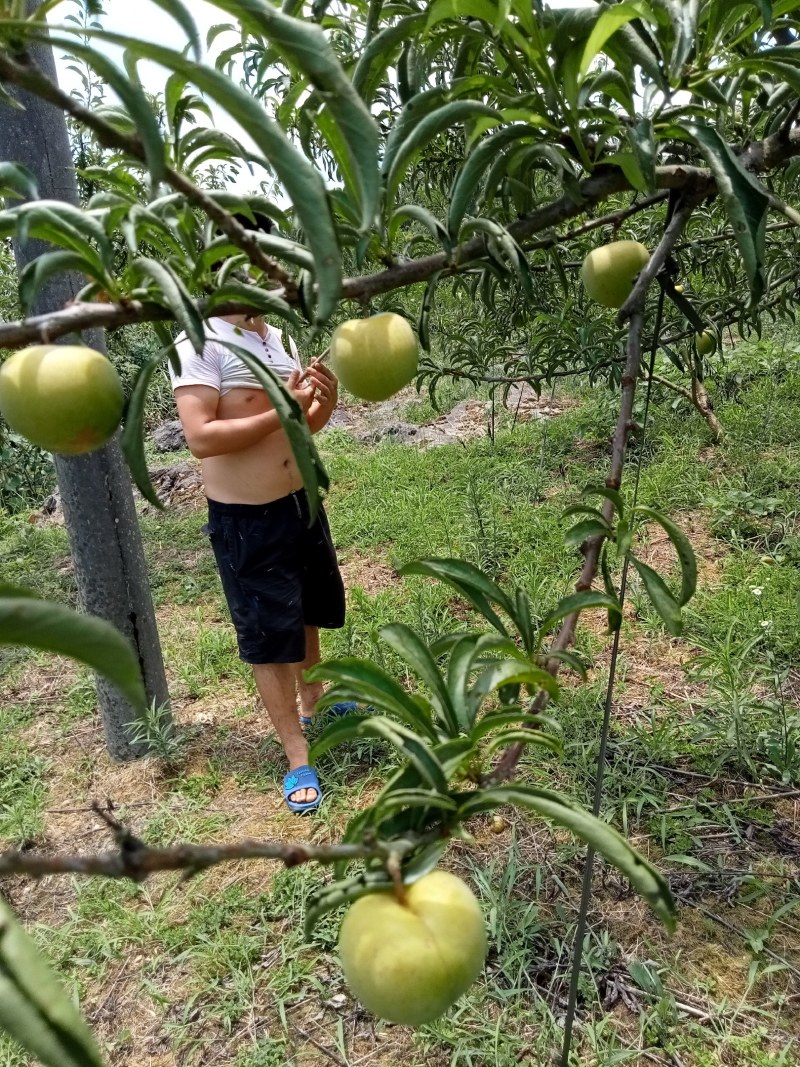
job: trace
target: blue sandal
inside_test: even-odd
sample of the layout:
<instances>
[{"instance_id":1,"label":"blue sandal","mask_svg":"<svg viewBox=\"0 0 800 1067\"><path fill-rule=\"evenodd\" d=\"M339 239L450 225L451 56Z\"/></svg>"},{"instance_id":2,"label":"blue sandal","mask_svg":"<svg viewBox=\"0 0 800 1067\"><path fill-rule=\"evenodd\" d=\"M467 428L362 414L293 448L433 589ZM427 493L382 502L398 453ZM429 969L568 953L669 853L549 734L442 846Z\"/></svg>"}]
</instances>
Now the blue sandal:
<instances>
[{"instance_id":1,"label":"blue sandal","mask_svg":"<svg viewBox=\"0 0 800 1067\"><path fill-rule=\"evenodd\" d=\"M283 783L284 798L290 810L296 813L304 813L312 811L318 808L322 800L322 793L316 770L308 765L303 765L288 772L284 778ZM299 790L308 788L316 790L317 795L315 799L311 801L296 802L290 799L291 795Z\"/></svg>"},{"instance_id":2,"label":"blue sandal","mask_svg":"<svg viewBox=\"0 0 800 1067\"><path fill-rule=\"evenodd\" d=\"M322 716L339 717L358 710L359 706L356 702L342 702L333 705L325 709L321 714ZM304 727L310 726L314 722L314 717L301 715L300 718L300 724Z\"/></svg>"}]
</instances>

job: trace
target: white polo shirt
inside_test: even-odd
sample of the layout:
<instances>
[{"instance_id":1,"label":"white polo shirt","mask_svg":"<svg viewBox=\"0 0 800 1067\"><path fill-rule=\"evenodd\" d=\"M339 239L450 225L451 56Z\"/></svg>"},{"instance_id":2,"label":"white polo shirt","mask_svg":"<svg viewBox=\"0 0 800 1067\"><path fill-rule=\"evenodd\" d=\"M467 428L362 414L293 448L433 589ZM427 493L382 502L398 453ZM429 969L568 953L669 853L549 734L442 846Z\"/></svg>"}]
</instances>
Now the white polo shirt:
<instances>
[{"instance_id":1,"label":"white polo shirt","mask_svg":"<svg viewBox=\"0 0 800 1067\"><path fill-rule=\"evenodd\" d=\"M173 390L181 386L202 385L217 389L222 397L235 388L261 388L261 384L238 356L227 346L229 342L247 351L285 381L293 370L302 370L294 341L288 336L289 352L284 346L281 332L268 325L266 338L262 339L255 331L241 329L221 318L210 318L206 325L206 343L201 354L196 353L189 339L183 333L176 339L175 347L180 360L181 372L178 376L168 364Z\"/></svg>"}]
</instances>

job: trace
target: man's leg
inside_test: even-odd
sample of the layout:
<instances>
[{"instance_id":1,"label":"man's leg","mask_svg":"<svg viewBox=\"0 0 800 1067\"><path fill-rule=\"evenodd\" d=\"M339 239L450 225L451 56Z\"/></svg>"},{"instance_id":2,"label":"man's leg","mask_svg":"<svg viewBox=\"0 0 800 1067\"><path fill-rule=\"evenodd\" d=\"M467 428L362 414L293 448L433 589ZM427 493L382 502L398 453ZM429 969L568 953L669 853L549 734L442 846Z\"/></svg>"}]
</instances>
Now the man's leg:
<instances>
[{"instance_id":1,"label":"man's leg","mask_svg":"<svg viewBox=\"0 0 800 1067\"><path fill-rule=\"evenodd\" d=\"M309 718L313 717L316 704L323 694L325 688L321 682L305 682L304 677L304 671L320 662L320 651L319 628L312 626L305 626L306 644L306 655L302 663L295 665L297 690L299 695L302 716Z\"/></svg>"},{"instance_id":2,"label":"man's leg","mask_svg":"<svg viewBox=\"0 0 800 1067\"><path fill-rule=\"evenodd\" d=\"M299 664L281 663L277 664L254 664L253 669L257 689L281 742L287 757L290 771L308 763L308 744L299 723L296 705L296 674ZM313 801L318 794L315 789L299 789L290 796L294 802L301 803Z\"/></svg>"}]
</instances>

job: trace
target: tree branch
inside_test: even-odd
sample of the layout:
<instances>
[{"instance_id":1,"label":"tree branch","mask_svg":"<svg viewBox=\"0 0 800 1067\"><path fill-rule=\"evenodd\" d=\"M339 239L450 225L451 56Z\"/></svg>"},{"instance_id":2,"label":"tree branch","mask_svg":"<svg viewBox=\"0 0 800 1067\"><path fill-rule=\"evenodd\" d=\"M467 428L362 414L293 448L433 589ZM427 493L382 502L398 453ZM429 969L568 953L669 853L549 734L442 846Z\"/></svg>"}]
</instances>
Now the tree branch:
<instances>
[{"instance_id":1,"label":"tree branch","mask_svg":"<svg viewBox=\"0 0 800 1067\"><path fill-rule=\"evenodd\" d=\"M30 63L17 61L0 50L0 81L11 83L51 103L91 130L104 147L124 152L144 163L146 159L144 147L138 136L128 135L117 129L62 90ZM297 294L294 279L272 258L263 251L254 235L243 227L234 217L186 176L171 166L165 165L165 178L169 185L213 220L231 241L247 255L251 263L263 271L271 280L284 287L286 295Z\"/></svg>"},{"instance_id":2,"label":"tree branch","mask_svg":"<svg viewBox=\"0 0 800 1067\"><path fill-rule=\"evenodd\" d=\"M612 457L608 476L605 483L608 488L619 490L622 482L628 439L633 423L633 409L637 384L641 371L645 300L648 288L670 255L697 202L697 196L693 195L678 206L660 242L640 275L628 301L620 310L619 317L626 316L630 319L625 365L622 376L621 404L612 441ZM584 563L575 587L576 592L589 591L597 575L605 535L601 534L587 539L583 547ZM495 784L509 778L526 747L518 742L505 750L485 780L486 784ZM551 653L567 650L574 642L579 613L574 612L565 617L551 644ZM610 525L614 517L614 506L611 500L605 500L602 509L603 516ZM534 702L534 710L537 714L547 705L548 695L543 689ZM546 669L555 677L558 673L562 662L551 656Z\"/></svg>"},{"instance_id":3,"label":"tree branch","mask_svg":"<svg viewBox=\"0 0 800 1067\"><path fill-rule=\"evenodd\" d=\"M308 842L281 842L246 839L221 845L180 844L168 847L151 847L136 837L112 815L113 808L109 800L107 808L94 803L91 810L104 821L113 833L117 846L116 850L90 854L66 855L44 855L29 851L10 850L0 853L0 877L14 874L36 878L59 874L97 875L116 879L127 878L139 882L158 872L182 871L189 877L205 869L225 862L254 859L278 859L288 868L309 862L332 863L342 860L377 858L388 860L416 846L419 842L411 839L387 844L376 841L362 844L315 845Z\"/></svg>"},{"instance_id":4,"label":"tree branch","mask_svg":"<svg viewBox=\"0 0 800 1067\"><path fill-rule=\"evenodd\" d=\"M46 323L40 320L35 329L28 329L25 321L0 324L0 347L11 347L41 340L44 332L50 341L72 332L98 327L112 328L119 325L170 318L163 308L131 301L124 304L105 305L85 304L53 312ZM487 255L485 237L479 236L457 247L451 257L440 253L401 263L379 273L347 279L343 284L342 298L365 302L377 295L428 280L435 273L456 274ZM608 197L631 188L620 169L602 166L580 185L580 198L564 196L523 217L508 227L509 232L519 243L536 233L553 227L584 212ZM800 129L794 128L784 141L773 135L762 142L755 142L739 157L750 170L759 171L771 168L800 153ZM656 182L663 189L690 189L700 197L711 195L716 187L709 170L685 166L657 167ZM276 288L275 292L291 303L296 302L296 293ZM10 60L0 52L0 78ZM218 309L213 314L235 313ZM204 197L201 191L192 186L192 190ZM223 211L214 203L215 212Z\"/></svg>"},{"instance_id":5,"label":"tree branch","mask_svg":"<svg viewBox=\"0 0 800 1067\"><path fill-rule=\"evenodd\" d=\"M173 312L161 305L133 300L127 300L123 303L73 303L58 311L4 323L0 322L0 348L12 348L32 343L50 343L65 335L89 329L110 329L137 323L174 320ZM206 301L198 301L197 308L202 318L238 314L246 314L254 311L253 306L241 301L231 301L218 304L212 312L206 311Z\"/></svg>"}]
</instances>

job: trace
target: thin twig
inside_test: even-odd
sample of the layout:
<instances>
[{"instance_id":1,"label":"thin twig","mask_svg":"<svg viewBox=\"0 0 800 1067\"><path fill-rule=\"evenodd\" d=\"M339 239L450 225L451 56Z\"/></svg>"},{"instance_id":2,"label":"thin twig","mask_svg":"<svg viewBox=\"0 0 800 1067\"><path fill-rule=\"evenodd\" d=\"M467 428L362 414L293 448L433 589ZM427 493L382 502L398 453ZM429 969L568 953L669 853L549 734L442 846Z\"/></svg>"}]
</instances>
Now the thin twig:
<instances>
[{"instance_id":1,"label":"thin twig","mask_svg":"<svg viewBox=\"0 0 800 1067\"><path fill-rule=\"evenodd\" d=\"M690 905L708 918L722 926L726 929L735 934L744 941L749 944L750 940L745 932L738 927L702 905L690 902ZM760 950L781 964L794 975L800 978L800 969L796 967L782 956L765 946Z\"/></svg>"}]
</instances>

